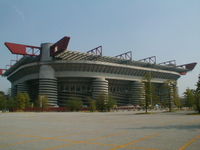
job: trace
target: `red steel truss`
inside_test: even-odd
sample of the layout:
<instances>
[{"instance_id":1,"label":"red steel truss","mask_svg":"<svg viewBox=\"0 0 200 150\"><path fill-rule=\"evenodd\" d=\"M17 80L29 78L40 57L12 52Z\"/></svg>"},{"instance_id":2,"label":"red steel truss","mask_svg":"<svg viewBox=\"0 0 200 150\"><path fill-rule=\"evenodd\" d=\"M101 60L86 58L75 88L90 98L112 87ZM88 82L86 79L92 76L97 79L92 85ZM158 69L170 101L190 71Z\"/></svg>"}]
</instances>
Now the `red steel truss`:
<instances>
[{"instance_id":1,"label":"red steel truss","mask_svg":"<svg viewBox=\"0 0 200 150\"><path fill-rule=\"evenodd\" d=\"M39 48L40 51L40 47L27 45L13 43L7 42L5 42L6 47L12 52L10 53L22 55L39 56L38 55L37 53ZM31 51L28 50L32 49L31 50Z\"/></svg>"}]
</instances>

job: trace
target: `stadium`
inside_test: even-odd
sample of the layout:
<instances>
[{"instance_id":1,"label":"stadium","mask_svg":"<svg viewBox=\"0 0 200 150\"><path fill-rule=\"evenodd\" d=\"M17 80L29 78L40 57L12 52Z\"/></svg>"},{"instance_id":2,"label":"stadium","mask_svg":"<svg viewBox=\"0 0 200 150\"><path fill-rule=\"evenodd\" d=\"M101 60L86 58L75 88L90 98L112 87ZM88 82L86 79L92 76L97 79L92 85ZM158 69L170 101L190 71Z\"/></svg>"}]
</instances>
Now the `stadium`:
<instances>
[{"instance_id":1,"label":"stadium","mask_svg":"<svg viewBox=\"0 0 200 150\"><path fill-rule=\"evenodd\" d=\"M95 99L102 95L111 95L116 99L119 106L132 105L138 105L145 100L145 91L144 84L146 80L144 75L151 74L151 82L155 87L157 95L160 100L165 100L170 99L170 97L166 98L166 92L171 92L163 85L168 81L172 81L176 82L181 75L184 75L195 68L196 63L193 63L181 65L176 65L175 60L159 63L156 62L156 57L154 56L139 60L132 60L132 54L130 51L114 57L106 56L102 56L102 47L100 46L84 53L85 52L72 51L67 49L70 37L65 37L55 43L42 43L40 47L5 42L5 44L13 54L21 54L23 57L2 73L11 83L11 92L14 97L17 93L24 92L28 92L32 100L36 99L40 95L44 95L48 96L48 102L51 107L59 107L63 106L69 98L73 96L80 97L85 105L87 102L87 98L91 97ZM34 52L35 49L39 51L39 55ZM27 49L31 49L32 53L28 53ZM170 86L176 86L175 84Z\"/></svg>"}]
</instances>

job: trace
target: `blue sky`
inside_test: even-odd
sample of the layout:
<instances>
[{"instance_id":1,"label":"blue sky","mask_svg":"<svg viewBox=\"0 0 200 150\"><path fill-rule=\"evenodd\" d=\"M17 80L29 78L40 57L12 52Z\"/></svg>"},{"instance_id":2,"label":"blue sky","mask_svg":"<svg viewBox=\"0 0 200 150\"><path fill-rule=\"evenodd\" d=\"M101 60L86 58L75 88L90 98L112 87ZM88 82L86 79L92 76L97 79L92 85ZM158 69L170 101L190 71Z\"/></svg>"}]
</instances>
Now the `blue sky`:
<instances>
[{"instance_id":1,"label":"blue sky","mask_svg":"<svg viewBox=\"0 0 200 150\"><path fill-rule=\"evenodd\" d=\"M127 51L133 51L133 60L137 60L151 56L157 55L157 62L161 62L175 59L178 65L193 62L200 63L200 0L110 0L0 0L0 49L1 53L0 58L0 68L5 68L5 64L9 64L9 59L13 59L17 56L12 55L4 45L6 41L33 45L38 46L42 43L47 42L55 42L66 35L72 37L68 48L71 50L76 50L84 52L100 45L103 45L103 55L114 56ZM178 82L180 95L187 87L194 88L200 72L198 64L193 72L181 77ZM10 86L9 82L4 78L0 77L0 90L6 91Z\"/></svg>"}]
</instances>

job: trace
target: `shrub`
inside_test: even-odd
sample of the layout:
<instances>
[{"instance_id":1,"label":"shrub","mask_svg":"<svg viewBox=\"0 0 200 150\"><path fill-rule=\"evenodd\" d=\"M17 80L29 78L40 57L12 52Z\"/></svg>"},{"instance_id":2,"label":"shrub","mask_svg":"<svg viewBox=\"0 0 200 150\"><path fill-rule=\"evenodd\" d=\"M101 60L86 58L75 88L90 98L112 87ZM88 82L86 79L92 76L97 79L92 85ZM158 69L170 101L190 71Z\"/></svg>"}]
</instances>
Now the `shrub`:
<instances>
[{"instance_id":1,"label":"shrub","mask_svg":"<svg viewBox=\"0 0 200 150\"><path fill-rule=\"evenodd\" d=\"M81 99L77 97L73 97L69 98L70 99L66 102L66 106L71 110L69 111L78 111L82 109L83 103Z\"/></svg>"},{"instance_id":2,"label":"shrub","mask_svg":"<svg viewBox=\"0 0 200 150\"><path fill-rule=\"evenodd\" d=\"M43 109L48 108L49 104L48 106L48 96L44 95L39 95L37 99L35 100L34 107L41 108Z\"/></svg>"},{"instance_id":3,"label":"shrub","mask_svg":"<svg viewBox=\"0 0 200 150\"><path fill-rule=\"evenodd\" d=\"M92 112L96 111L96 101L90 97L88 98L89 104L89 110Z\"/></svg>"},{"instance_id":4,"label":"shrub","mask_svg":"<svg viewBox=\"0 0 200 150\"><path fill-rule=\"evenodd\" d=\"M30 98L28 94L29 93L18 93L15 99L16 99L17 104L17 108L20 110L24 110L26 108L30 106Z\"/></svg>"},{"instance_id":5,"label":"shrub","mask_svg":"<svg viewBox=\"0 0 200 150\"><path fill-rule=\"evenodd\" d=\"M111 96L108 96L108 101L107 99L106 107L107 111L109 111L115 107L117 103L115 99Z\"/></svg>"},{"instance_id":6,"label":"shrub","mask_svg":"<svg viewBox=\"0 0 200 150\"><path fill-rule=\"evenodd\" d=\"M12 98L13 97L9 97L7 100L7 109L8 107L9 111L12 111L16 110L18 105L17 106L17 102L16 99Z\"/></svg>"},{"instance_id":7,"label":"shrub","mask_svg":"<svg viewBox=\"0 0 200 150\"><path fill-rule=\"evenodd\" d=\"M97 96L96 102L96 106L97 110L102 112L105 111L106 111L106 104L107 98L106 100L106 95L102 94L101 95L100 94L98 98Z\"/></svg>"},{"instance_id":8,"label":"shrub","mask_svg":"<svg viewBox=\"0 0 200 150\"><path fill-rule=\"evenodd\" d=\"M39 101L40 107L44 109L44 108L48 108L48 97L45 95L39 95L39 99L38 97Z\"/></svg>"},{"instance_id":9,"label":"shrub","mask_svg":"<svg viewBox=\"0 0 200 150\"><path fill-rule=\"evenodd\" d=\"M109 111L114 108L115 105L116 107L116 100L111 96L109 96L101 94L97 99L96 102L96 106L98 111Z\"/></svg>"},{"instance_id":10,"label":"shrub","mask_svg":"<svg viewBox=\"0 0 200 150\"><path fill-rule=\"evenodd\" d=\"M1 92L0 95L0 110L4 111L6 108L6 98L3 92Z\"/></svg>"}]
</instances>

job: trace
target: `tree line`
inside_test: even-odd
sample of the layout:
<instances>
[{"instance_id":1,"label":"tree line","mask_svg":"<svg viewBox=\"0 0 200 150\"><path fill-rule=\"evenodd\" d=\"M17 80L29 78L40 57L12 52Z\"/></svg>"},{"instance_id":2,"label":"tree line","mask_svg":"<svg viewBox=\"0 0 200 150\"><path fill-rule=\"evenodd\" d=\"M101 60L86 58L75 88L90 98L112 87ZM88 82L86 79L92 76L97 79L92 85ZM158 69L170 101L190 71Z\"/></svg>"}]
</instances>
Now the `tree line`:
<instances>
[{"instance_id":1,"label":"tree line","mask_svg":"<svg viewBox=\"0 0 200 150\"><path fill-rule=\"evenodd\" d=\"M49 101L47 96L41 95L38 96L37 100L33 101L30 98L28 93L19 93L14 97L10 97L4 94L4 92L0 91L0 110L5 111L23 111L29 108L43 108L40 110L43 110L48 109L49 105L48 106L48 101ZM87 97L88 105L87 104L87 109L92 112L97 111L105 112L103 111L109 111L116 106L116 100L113 99L112 96L106 96L102 94L96 99L94 99L90 97ZM64 106L67 109L65 110L74 111L79 111L83 109L84 107L82 99L78 97L74 96L70 97L66 100Z\"/></svg>"},{"instance_id":2,"label":"tree line","mask_svg":"<svg viewBox=\"0 0 200 150\"><path fill-rule=\"evenodd\" d=\"M193 109L196 110L199 114L200 112L200 75L199 75L197 84L196 85L196 89L189 89L188 87L184 93L184 102L185 100L184 106L191 108L189 109Z\"/></svg>"},{"instance_id":3,"label":"tree line","mask_svg":"<svg viewBox=\"0 0 200 150\"><path fill-rule=\"evenodd\" d=\"M181 100L178 94L178 90L176 86L176 81L169 80L165 81L163 85L159 87L155 86L152 82L153 76L151 72L148 73L147 72L142 80L143 84L144 82L145 100L143 106L144 104L145 111L147 114L148 109L153 109L155 105L158 105L163 108L168 108L171 113L172 109L172 105L175 104L179 109L181 106ZM162 90L158 88L160 88L164 89L164 92L160 93L157 92Z\"/></svg>"},{"instance_id":4,"label":"tree line","mask_svg":"<svg viewBox=\"0 0 200 150\"><path fill-rule=\"evenodd\" d=\"M88 103L86 107L86 109L92 112L96 111L105 112L110 111L115 107L117 103L115 99L111 96L107 96L103 94L101 94L95 99L94 99L91 97L87 97L87 103ZM84 108L83 101L80 99L82 98L76 97L75 96L73 97L67 98L69 99L65 102L64 106L70 110L71 111L79 111Z\"/></svg>"},{"instance_id":5,"label":"tree line","mask_svg":"<svg viewBox=\"0 0 200 150\"><path fill-rule=\"evenodd\" d=\"M178 94L178 90L176 86L176 82L172 81L169 80L164 83L164 87L166 91L167 91L165 96L167 100L161 100L156 91L158 91L158 89L151 83L152 77L151 73L147 73L149 74L146 74L142 82L144 83L145 97L145 101L140 103L142 107L143 105L146 113L147 113L148 109L152 109L156 104L158 104L165 108L168 107L170 112L171 110L172 112L172 103L174 103L176 107L180 108L183 107L187 107L191 109L193 109L199 112L200 114L200 75L199 75L197 84L196 85L196 89L189 89L188 87L184 93L184 95L183 99L180 98ZM15 97L11 97L7 96L4 92L0 91L0 110L5 111L7 110L12 111L22 111L26 109L27 108L40 108L44 109L49 107L48 102L48 97L44 95L39 95L37 99L34 101L31 100L28 93L18 93ZM90 97L87 97L87 103L88 101L87 109L91 111L109 111L115 107L117 106L117 101L111 96L106 96L102 94L96 99L94 99ZM71 111L78 111L84 108L83 102L81 98L74 96L71 97L67 99L64 105L64 107L65 107Z\"/></svg>"},{"instance_id":6,"label":"tree line","mask_svg":"<svg viewBox=\"0 0 200 150\"><path fill-rule=\"evenodd\" d=\"M152 76L151 73L149 73L145 75L143 80L145 88L145 104L144 102L145 111L147 114L147 110L152 108L152 105L159 104L164 107L168 107L170 112L171 110L172 112L172 106L174 103L177 108L187 107L191 109L196 110L199 114L200 112L200 75L199 75L197 84L196 85L196 89L189 89L188 87L184 93L184 97L182 98L180 98L178 94L178 90L176 86L176 82L175 81L167 80L163 85L166 91L166 92L165 96L167 100L163 101L159 100L157 93L155 92L156 90L151 81L152 80Z\"/></svg>"},{"instance_id":7,"label":"tree line","mask_svg":"<svg viewBox=\"0 0 200 150\"><path fill-rule=\"evenodd\" d=\"M48 107L48 100L47 96L38 96L38 99L35 101L34 102L32 101L31 100L28 93L22 92L23 93L18 93L15 97L11 97L7 95L5 95L5 93L1 91L0 92L0 110L5 111L22 111L26 109L26 108L35 107L40 107L44 108Z\"/></svg>"}]
</instances>

